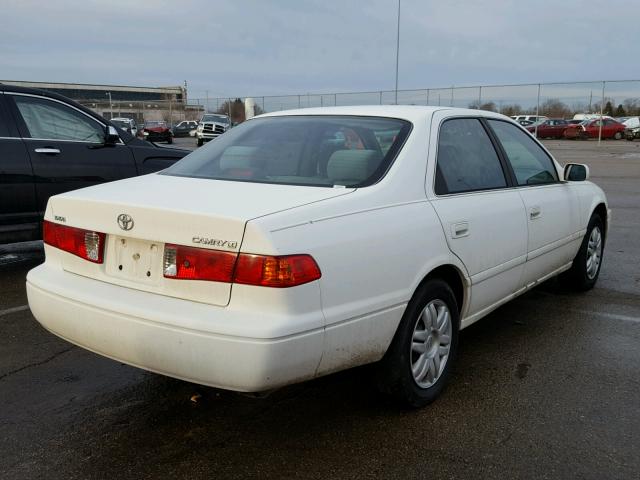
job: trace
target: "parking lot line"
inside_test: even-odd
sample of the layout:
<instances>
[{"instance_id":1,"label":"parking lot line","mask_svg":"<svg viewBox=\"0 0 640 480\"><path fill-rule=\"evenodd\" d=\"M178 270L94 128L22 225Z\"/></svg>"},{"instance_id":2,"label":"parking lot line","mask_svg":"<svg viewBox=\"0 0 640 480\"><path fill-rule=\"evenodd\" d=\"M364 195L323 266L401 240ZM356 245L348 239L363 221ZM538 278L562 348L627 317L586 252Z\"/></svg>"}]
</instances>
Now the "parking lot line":
<instances>
[{"instance_id":1,"label":"parking lot line","mask_svg":"<svg viewBox=\"0 0 640 480\"><path fill-rule=\"evenodd\" d=\"M13 307L8 309L2 310L0 310L0 317L14 313L24 311L29 309L29 305L21 305L23 306Z\"/></svg>"},{"instance_id":2,"label":"parking lot line","mask_svg":"<svg viewBox=\"0 0 640 480\"><path fill-rule=\"evenodd\" d=\"M629 322L640 323L640 317L634 317L625 315L591 311L576 309L571 309L572 312L580 314L588 315L610 319L615 320Z\"/></svg>"}]
</instances>

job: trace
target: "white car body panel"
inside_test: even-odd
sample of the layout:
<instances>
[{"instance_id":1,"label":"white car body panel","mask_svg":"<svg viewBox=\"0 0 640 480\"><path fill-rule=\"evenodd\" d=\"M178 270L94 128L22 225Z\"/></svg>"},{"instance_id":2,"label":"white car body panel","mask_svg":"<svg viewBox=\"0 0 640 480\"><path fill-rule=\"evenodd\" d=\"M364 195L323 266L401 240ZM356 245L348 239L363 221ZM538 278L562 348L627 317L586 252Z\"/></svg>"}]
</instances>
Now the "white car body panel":
<instances>
[{"instance_id":1,"label":"white car body panel","mask_svg":"<svg viewBox=\"0 0 640 480\"><path fill-rule=\"evenodd\" d=\"M519 189L519 193L525 205L528 224L528 237L527 260L525 268L523 286L534 284L549 271L559 268L571 261L575 255L586 229L586 224L580 232L576 223L577 205L575 193L571 191L571 184L559 184L536 186Z\"/></svg>"},{"instance_id":2,"label":"white car body panel","mask_svg":"<svg viewBox=\"0 0 640 480\"><path fill-rule=\"evenodd\" d=\"M493 191L436 196L433 189L438 129L442 120L454 116L507 118L490 112L432 107L375 106L313 109L267 114L256 118L283 115L348 115L394 117L410 121L414 127L389 171L378 183L361 189L293 186L201 179L152 174L51 197L44 219L96 231L108 234L104 264L94 264L47 245L46 262L30 272L27 279L29 302L36 319L56 335L103 355L156 372L199 383L240 391L265 390L381 359L392 340L407 304L422 281L439 267L450 268L459 278L462 292L461 329L469 325L503 303L571 265L594 209L607 202L601 190L590 182L570 182L541 187L514 187ZM267 255L310 254L323 272L319 280L287 289L161 278L161 254L165 243ZM130 238L136 250L152 242L159 248L152 276L127 278L118 275L118 241ZM122 232L115 219L124 212L136 219L132 232ZM227 241L216 245L194 244L194 237ZM533 221L528 215L531 207L540 207L543 215ZM456 234L455 225L466 224L467 231Z\"/></svg>"}]
</instances>

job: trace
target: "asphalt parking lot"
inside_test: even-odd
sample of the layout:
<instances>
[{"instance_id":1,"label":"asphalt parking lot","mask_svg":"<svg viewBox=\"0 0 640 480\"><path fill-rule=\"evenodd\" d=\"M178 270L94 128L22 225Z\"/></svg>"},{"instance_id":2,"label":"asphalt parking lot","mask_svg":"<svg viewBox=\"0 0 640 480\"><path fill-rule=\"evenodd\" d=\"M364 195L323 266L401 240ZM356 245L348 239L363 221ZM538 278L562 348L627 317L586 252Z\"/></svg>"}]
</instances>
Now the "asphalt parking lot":
<instances>
[{"instance_id":1,"label":"asphalt parking lot","mask_svg":"<svg viewBox=\"0 0 640 480\"><path fill-rule=\"evenodd\" d=\"M434 404L417 412L399 409L371 388L365 367L279 390L262 399L211 389L152 374L99 357L56 338L41 328L28 311L24 283L27 271L43 259L37 254L0 254L0 478L247 478L559 478L604 479L637 478L640 464L640 142L550 141L545 143L562 163L573 161L588 163L592 179L607 192L613 216L598 287L585 294L569 293L552 280L508 304L462 332L459 358L448 389ZM195 148L194 138L179 138L174 145Z\"/></svg>"}]
</instances>

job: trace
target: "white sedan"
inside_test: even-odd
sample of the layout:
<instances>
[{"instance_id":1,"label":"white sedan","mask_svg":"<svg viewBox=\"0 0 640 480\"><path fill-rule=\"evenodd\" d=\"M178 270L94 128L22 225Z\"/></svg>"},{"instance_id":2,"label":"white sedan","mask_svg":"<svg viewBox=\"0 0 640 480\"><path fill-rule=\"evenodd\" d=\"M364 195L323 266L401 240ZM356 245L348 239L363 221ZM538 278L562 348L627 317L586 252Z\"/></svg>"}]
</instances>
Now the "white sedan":
<instances>
[{"instance_id":1,"label":"white sedan","mask_svg":"<svg viewBox=\"0 0 640 480\"><path fill-rule=\"evenodd\" d=\"M49 200L44 219L45 262L28 273L27 290L32 313L45 328L68 341L121 362L188 381L238 391L263 391L376 361L378 381L383 390L412 406L426 405L441 392L455 361L459 331L546 279L560 274L578 290L591 289L598 278L610 215L603 191L588 180L588 167L574 163L561 168L544 147L510 118L490 112L438 107L376 106L310 109L262 115L244 123L162 172L56 195Z\"/></svg>"}]
</instances>

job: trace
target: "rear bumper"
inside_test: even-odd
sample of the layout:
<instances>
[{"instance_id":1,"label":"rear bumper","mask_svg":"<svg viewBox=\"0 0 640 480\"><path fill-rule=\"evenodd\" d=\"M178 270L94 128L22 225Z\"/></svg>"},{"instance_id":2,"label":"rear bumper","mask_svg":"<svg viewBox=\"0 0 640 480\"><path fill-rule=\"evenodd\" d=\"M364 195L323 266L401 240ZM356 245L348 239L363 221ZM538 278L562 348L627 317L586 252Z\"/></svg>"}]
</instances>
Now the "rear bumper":
<instances>
[{"instance_id":1,"label":"rear bumper","mask_svg":"<svg viewBox=\"0 0 640 480\"><path fill-rule=\"evenodd\" d=\"M206 327L208 323L219 325L221 319L230 323L239 321L248 313L229 312L228 307L217 307L125 288L90 279L49 266L45 263L30 271L27 278L27 291L30 307L34 316L47 330L68 341L101 355L147 370L196 383L237 391L257 392L312 378L315 374L322 354L323 334L322 329L276 338L254 338L227 334L219 326L215 332ZM264 318L265 322L274 321L280 323L287 319Z\"/></svg>"},{"instance_id":2,"label":"rear bumper","mask_svg":"<svg viewBox=\"0 0 640 480\"><path fill-rule=\"evenodd\" d=\"M147 133L144 135L145 139L152 141L161 140L166 140L170 139L173 135L170 133L168 133L144 132Z\"/></svg>"}]
</instances>

